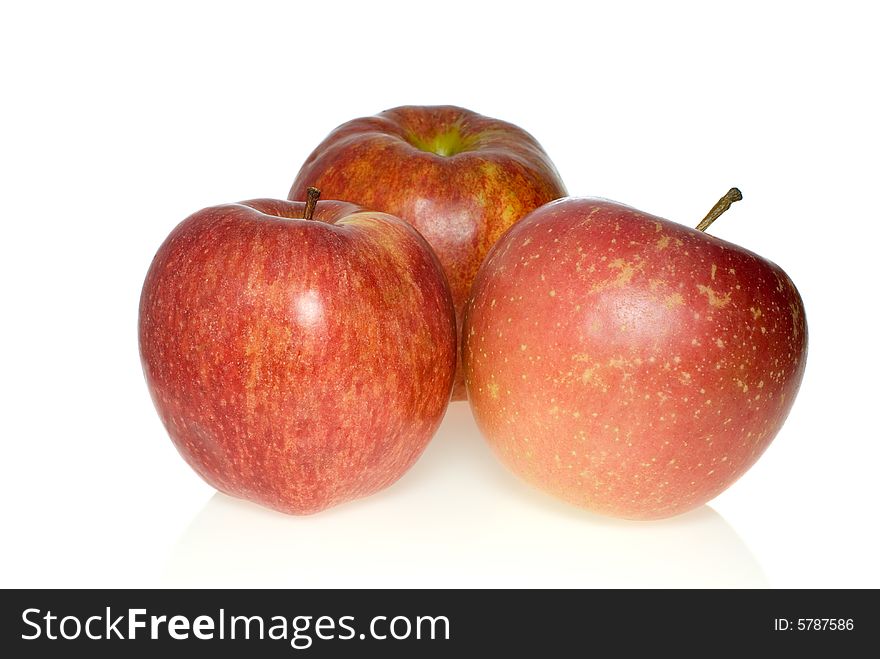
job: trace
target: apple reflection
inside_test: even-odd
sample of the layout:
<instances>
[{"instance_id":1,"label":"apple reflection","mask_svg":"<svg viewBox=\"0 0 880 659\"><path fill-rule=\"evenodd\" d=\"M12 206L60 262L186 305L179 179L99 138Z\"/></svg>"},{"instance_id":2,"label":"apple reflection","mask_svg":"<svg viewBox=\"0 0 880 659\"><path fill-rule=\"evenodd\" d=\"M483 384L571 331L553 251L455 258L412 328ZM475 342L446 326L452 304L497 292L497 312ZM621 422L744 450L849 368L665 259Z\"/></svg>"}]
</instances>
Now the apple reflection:
<instances>
[{"instance_id":1,"label":"apple reflection","mask_svg":"<svg viewBox=\"0 0 880 659\"><path fill-rule=\"evenodd\" d=\"M600 517L557 501L519 482L496 461L478 434L466 402L452 404L442 425L422 459L398 483L379 494L307 517L289 517L218 493L211 498L175 544L162 578L167 586L334 587L767 587L766 577L755 559L735 531L708 505L676 518L651 522L629 522Z\"/></svg>"},{"instance_id":2,"label":"apple reflection","mask_svg":"<svg viewBox=\"0 0 880 659\"><path fill-rule=\"evenodd\" d=\"M310 289L310 290L296 294L294 304L294 316L299 326L305 329L312 330L316 329L323 323L324 317L324 310L320 292L319 291Z\"/></svg>"}]
</instances>

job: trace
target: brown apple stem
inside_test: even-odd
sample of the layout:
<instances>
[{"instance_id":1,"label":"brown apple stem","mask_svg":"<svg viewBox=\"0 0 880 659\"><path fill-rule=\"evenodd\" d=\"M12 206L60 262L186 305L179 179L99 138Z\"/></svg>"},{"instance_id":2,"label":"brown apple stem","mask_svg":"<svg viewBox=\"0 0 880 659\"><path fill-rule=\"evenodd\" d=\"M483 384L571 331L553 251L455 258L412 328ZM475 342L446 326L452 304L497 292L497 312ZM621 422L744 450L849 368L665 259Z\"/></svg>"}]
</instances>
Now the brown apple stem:
<instances>
[{"instance_id":1,"label":"brown apple stem","mask_svg":"<svg viewBox=\"0 0 880 659\"><path fill-rule=\"evenodd\" d=\"M719 217L731 207L732 203L743 199L740 189L734 187L729 190L712 208L702 221L697 225L696 229L705 232L708 227Z\"/></svg>"},{"instance_id":2,"label":"brown apple stem","mask_svg":"<svg viewBox=\"0 0 880 659\"><path fill-rule=\"evenodd\" d=\"M318 200L320 196L320 190L314 187L309 187L307 190L307 198L304 213L304 219L308 220L312 220L314 211Z\"/></svg>"}]
</instances>

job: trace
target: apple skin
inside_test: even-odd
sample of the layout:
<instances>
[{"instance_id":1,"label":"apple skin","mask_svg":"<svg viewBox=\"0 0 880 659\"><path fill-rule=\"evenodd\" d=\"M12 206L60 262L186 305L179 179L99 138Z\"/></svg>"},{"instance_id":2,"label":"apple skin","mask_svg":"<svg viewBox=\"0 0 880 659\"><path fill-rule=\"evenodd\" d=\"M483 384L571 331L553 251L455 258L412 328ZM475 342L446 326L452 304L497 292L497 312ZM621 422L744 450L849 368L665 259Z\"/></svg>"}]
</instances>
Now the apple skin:
<instances>
[{"instance_id":1,"label":"apple skin","mask_svg":"<svg viewBox=\"0 0 880 659\"><path fill-rule=\"evenodd\" d=\"M520 478L564 500L599 513L631 519L654 519L677 515L709 501L741 476L763 453L786 419L801 383L807 354L807 330L803 303L792 281L778 266L734 244L614 202L585 198L569 198L548 204L523 219L498 241L478 273L466 313L463 341L464 368L469 398L479 427L498 457Z\"/></svg>"},{"instance_id":2,"label":"apple skin","mask_svg":"<svg viewBox=\"0 0 880 659\"><path fill-rule=\"evenodd\" d=\"M154 404L180 454L201 477L219 490L289 514L308 514L378 491L396 481L419 457L440 423L449 402L456 361L456 329L451 296L441 268L429 246L408 224L390 215L365 211L348 203L319 201L312 220L304 220L304 203L264 199L207 208L192 215L175 228L156 254L144 283L140 305L139 338L142 363Z\"/></svg>"},{"instance_id":3,"label":"apple skin","mask_svg":"<svg viewBox=\"0 0 880 659\"><path fill-rule=\"evenodd\" d=\"M393 214L411 223L430 242L447 274L459 322L473 279L490 246L513 224L534 209L567 193L548 155L531 135L515 125L452 106L404 106L382 112L378 115L356 119L337 127L308 157L292 185L288 198L304 201L308 186L318 187L327 195ZM463 400L465 396L463 378L459 369L452 399Z\"/></svg>"}]
</instances>

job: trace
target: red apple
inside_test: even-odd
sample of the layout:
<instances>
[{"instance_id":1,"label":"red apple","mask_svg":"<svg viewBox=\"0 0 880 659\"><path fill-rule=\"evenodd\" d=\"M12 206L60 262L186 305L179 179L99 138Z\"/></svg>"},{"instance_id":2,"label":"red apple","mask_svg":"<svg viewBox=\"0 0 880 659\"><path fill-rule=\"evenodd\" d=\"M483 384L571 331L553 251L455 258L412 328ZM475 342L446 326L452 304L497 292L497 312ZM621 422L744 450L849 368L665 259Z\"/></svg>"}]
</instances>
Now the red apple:
<instances>
[{"instance_id":1,"label":"red apple","mask_svg":"<svg viewBox=\"0 0 880 659\"><path fill-rule=\"evenodd\" d=\"M450 398L456 359L456 330L451 296L443 272L429 246L406 222L340 202L301 203L262 199L204 209L184 220L160 247L146 276L140 304L139 335L142 363L153 401L177 449L195 471L218 490L288 513L307 514L378 491L396 481L417 459L440 423Z\"/></svg>"},{"instance_id":2,"label":"red apple","mask_svg":"<svg viewBox=\"0 0 880 659\"><path fill-rule=\"evenodd\" d=\"M376 116L353 120L335 129L308 157L291 188L289 199L304 200L308 186L320 187L326 195L390 213L412 223L433 247L447 275L459 320L475 274L490 247L504 231L530 211L567 193L548 155L531 135L514 125L453 106L407 106L385 111ZM465 398L463 379L459 370L453 395L456 400Z\"/></svg>"},{"instance_id":3,"label":"red apple","mask_svg":"<svg viewBox=\"0 0 880 659\"><path fill-rule=\"evenodd\" d=\"M463 341L464 366L470 402L480 428L501 460L525 481L574 504L609 515L640 520L677 515L709 501L741 476L760 456L777 433L791 409L803 375L807 349L807 329L802 301L792 281L778 266L734 244L614 202L571 197L541 207L511 229L493 248L478 274L466 314ZM737 190L721 201L736 200Z\"/></svg>"}]
</instances>

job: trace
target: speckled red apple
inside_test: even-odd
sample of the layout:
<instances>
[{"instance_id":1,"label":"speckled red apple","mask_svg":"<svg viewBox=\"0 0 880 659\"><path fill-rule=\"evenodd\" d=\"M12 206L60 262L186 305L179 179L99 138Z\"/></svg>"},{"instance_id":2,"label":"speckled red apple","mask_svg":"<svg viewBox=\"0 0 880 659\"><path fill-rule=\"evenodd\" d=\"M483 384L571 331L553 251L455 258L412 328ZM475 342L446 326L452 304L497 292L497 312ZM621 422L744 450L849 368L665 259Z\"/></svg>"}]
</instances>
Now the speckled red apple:
<instances>
[{"instance_id":1,"label":"speckled red apple","mask_svg":"<svg viewBox=\"0 0 880 659\"><path fill-rule=\"evenodd\" d=\"M308 186L318 186L327 197L342 199L399 216L414 225L433 247L446 272L459 318L476 272L490 247L506 229L533 209L565 195L565 188L547 154L532 136L517 126L453 106L407 106L385 111L376 116L357 119L338 127L316 148L303 165L289 193L289 199L304 200ZM453 399L464 399L463 379L458 372Z\"/></svg>"},{"instance_id":2,"label":"speckled red apple","mask_svg":"<svg viewBox=\"0 0 880 659\"><path fill-rule=\"evenodd\" d=\"M465 321L463 354L469 399L480 428L501 460L524 480L567 501L603 514L636 519L660 518L679 514L709 501L741 476L767 448L789 413L803 376L807 349L807 329L802 301L791 280L778 266L742 248L698 231L607 200L572 198L549 203L518 223L493 248L476 278Z\"/></svg>"},{"instance_id":3,"label":"speckled red apple","mask_svg":"<svg viewBox=\"0 0 880 659\"><path fill-rule=\"evenodd\" d=\"M311 220L302 203L264 199L207 208L184 220L160 247L144 283L140 306L139 337L144 373L157 410L180 454L206 481L221 491L288 513L307 514L378 491L396 481L418 458L440 422L449 401L456 360L456 332L452 299L441 268L426 242L405 221L340 202L318 202Z\"/></svg>"}]
</instances>

